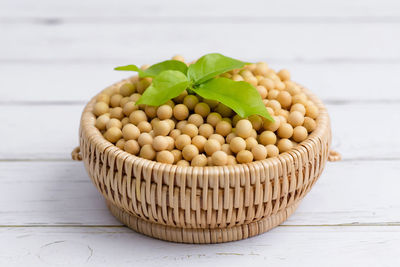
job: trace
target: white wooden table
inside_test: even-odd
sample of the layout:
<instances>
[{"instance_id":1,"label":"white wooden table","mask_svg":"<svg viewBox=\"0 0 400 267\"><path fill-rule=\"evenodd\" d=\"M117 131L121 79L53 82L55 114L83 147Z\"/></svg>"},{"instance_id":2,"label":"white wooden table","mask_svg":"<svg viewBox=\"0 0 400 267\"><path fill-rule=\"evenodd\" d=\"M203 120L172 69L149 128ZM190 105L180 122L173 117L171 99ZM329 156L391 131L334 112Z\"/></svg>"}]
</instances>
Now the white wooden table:
<instances>
[{"instance_id":1,"label":"white wooden table","mask_svg":"<svg viewBox=\"0 0 400 267\"><path fill-rule=\"evenodd\" d=\"M396 0L274 1L215 1L211 0L193 1L133 1L77 0L59 1L1 0L0 5L0 203L0 266L202 266L222 264L228 266L337 266L400 266L400 2ZM81 163L71 161L70 152L78 143L78 122L84 103L99 90L128 74L112 71L113 66L132 63L153 63L179 53L190 59L214 51L252 61L265 60L275 69L285 67L290 69L295 80L307 86L324 100L330 111L334 137L333 148L341 152L344 159L340 162L327 164L325 172L294 215L282 225L263 235L237 242L214 245L182 245L155 240L126 229L110 215L100 195L91 183Z\"/></svg>"}]
</instances>

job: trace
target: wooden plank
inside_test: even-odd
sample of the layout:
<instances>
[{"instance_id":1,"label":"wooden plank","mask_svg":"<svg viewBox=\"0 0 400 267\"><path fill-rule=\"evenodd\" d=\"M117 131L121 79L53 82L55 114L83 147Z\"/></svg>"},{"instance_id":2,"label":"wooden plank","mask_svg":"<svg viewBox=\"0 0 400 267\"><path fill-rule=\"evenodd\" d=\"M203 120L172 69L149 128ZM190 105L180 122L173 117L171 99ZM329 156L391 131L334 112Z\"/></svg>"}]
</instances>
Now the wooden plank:
<instances>
[{"instance_id":1,"label":"wooden plank","mask_svg":"<svg viewBox=\"0 0 400 267\"><path fill-rule=\"evenodd\" d=\"M398 266L400 262L398 255L400 243L400 227L279 227L265 234L243 241L212 245L191 245L162 242L133 232L124 228L0 228L0 264L7 266L122 266L128 265L141 266L207 266L221 264L228 266L242 266L246 265L257 266L388 266Z\"/></svg>"},{"instance_id":2,"label":"wooden plank","mask_svg":"<svg viewBox=\"0 0 400 267\"><path fill-rule=\"evenodd\" d=\"M0 108L1 112L0 117L2 124L1 138L8 138L7 145L3 145L0 149L0 159L70 159L70 151L79 144L78 131L81 113L83 109L83 105L42 105L14 106L2 105ZM14 111L18 114L11 115Z\"/></svg>"},{"instance_id":3,"label":"wooden plank","mask_svg":"<svg viewBox=\"0 0 400 267\"><path fill-rule=\"evenodd\" d=\"M0 16L16 18L55 18L88 18L92 19L125 18L130 18L138 16L139 18L158 17L181 17L189 19L195 17L213 17L222 18L231 16L238 17L247 17L251 18L258 17L315 17L319 18L340 17L352 17L399 16L399 5L397 1L393 0L388 0L348 1L344 0L330 1L307 0L301 1L289 0L281 2L274 2L258 0L251 0L244 3L233 3L227 0L219 1L204 0L202 1L188 1L171 0L165 3L156 0L138 1L121 0L111 3L104 0L99 1L93 0L82 1L76 0L66 1L62 3L56 3L50 0L41 0L40 4L35 4L28 0L21 0L17 2L10 0L1 1Z\"/></svg>"},{"instance_id":4,"label":"wooden plank","mask_svg":"<svg viewBox=\"0 0 400 267\"><path fill-rule=\"evenodd\" d=\"M103 88L132 74L131 73L112 71L117 63L78 63L69 64L59 63L34 63L24 64L23 68L20 63L10 64L6 63L0 64L0 72L2 76L0 80L0 88L6 88L0 91L0 99L2 103L10 101L17 102L31 101L41 102L45 101L64 102L84 102ZM269 61L271 68L278 70L285 67L291 71L293 79L306 86L317 94L322 100L330 102L369 101L367 102L400 101L400 82L398 78L400 71L400 64L390 64L386 63L374 64L348 63L310 63ZM21 76L30 86L22 86Z\"/></svg>"},{"instance_id":5,"label":"wooden plank","mask_svg":"<svg viewBox=\"0 0 400 267\"><path fill-rule=\"evenodd\" d=\"M78 130L81 112L83 105L12 105L0 105L0 120L2 124L2 131L0 131L0 138L7 141L3 142L0 152L0 159L69 159L71 150L78 145ZM379 104L359 103L349 103L341 105L327 105L332 120L333 138L333 148L341 152L345 159L377 159L398 158L400 154L400 125L393 122L393 118L400 118L400 103ZM375 129L379 124L380 130Z\"/></svg>"},{"instance_id":6,"label":"wooden plank","mask_svg":"<svg viewBox=\"0 0 400 267\"><path fill-rule=\"evenodd\" d=\"M109 213L101 196L97 191L88 176L81 162L0 162L0 179L2 183L0 190L0 225L120 225ZM334 163L328 163L322 176L316 185L303 201L296 212L289 219L284 225L377 225L398 224L400 220L400 205L397 192L398 175L400 171L400 161L345 161Z\"/></svg>"},{"instance_id":7,"label":"wooden plank","mask_svg":"<svg viewBox=\"0 0 400 267\"><path fill-rule=\"evenodd\" d=\"M400 217L400 203L396 199L398 195L390 189L393 185L398 184L398 175L400 172L399 160L392 161L345 161L330 163L328 162L323 174L315 186L301 203L298 209L295 213L285 224L290 225L300 225L309 223L313 225L368 224L398 224Z\"/></svg>"},{"instance_id":8,"label":"wooden plank","mask_svg":"<svg viewBox=\"0 0 400 267\"><path fill-rule=\"evenodd\" d=\"M117 225L121 225L109 213L101 195L96 189L87 175L82 162L0 162L0 178L2 182L0 189L0 225Z\"/></svg>"},{"instance_id":9,"label":"wooden plank","mask_svg":"<svg viewBox=\"0 0 400 267\"><path fill-rule=\"evenodd\" d=\"M398 137L400 134L400 125L393 123L393 118L400 118L400 103L384 104L356 104L350 103L345 105L326 105L331 118L333 142L331 148L340 152L345 160L354 159L399 159L400 151L400 141ZM376 134L369 132L368 125L372 125L376 122L383 122L382 126L387 124L388 130L376 130ZM384 119L388 113L387 119Z\"/></svg>"},{"instance_id":10,"label":"wooden plank","mask_svg":"<svg viewBox=\"0 0 400 267\"><path fill-rule=\"evenodd\" d=\"M315 62L347 61L374 62L378 61L389 62L398 62L400 58L400 24L392 23L362 23L354 24L332 23L274 23L269 26L257 23L240 23L233 25L229 23L218 24L212 23L204 23L192 24L183 22L172 25L164 23L144 23L86 24L60 24L52 25L16 23L2 27L2 48L0 52L0 61L25 63L31 61L92 62L96 63L105 60L112 60L113 64L155 62L177 53L184 54L191 60L209 52L218 52L252 61L263 59L269 60L276 59L290 61Z\"/></svg>"}]
</instances>

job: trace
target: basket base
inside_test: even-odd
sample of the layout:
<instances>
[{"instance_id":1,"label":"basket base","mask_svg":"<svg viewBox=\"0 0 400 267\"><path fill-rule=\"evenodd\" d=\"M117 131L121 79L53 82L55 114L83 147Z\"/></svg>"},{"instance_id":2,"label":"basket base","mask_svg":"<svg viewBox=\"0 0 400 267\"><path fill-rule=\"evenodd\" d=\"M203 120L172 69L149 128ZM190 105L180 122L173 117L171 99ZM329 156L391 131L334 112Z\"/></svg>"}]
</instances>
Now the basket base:
<instances>
[{"instance_id":1,"label":"basket base","mask_svg":"<svg viewBox=\"0 0 400 267\"><path fill-rule=\"evenodd\" d=\"M273 215L251 223L224 228L205 229L183 228L164 225L149 222L128 213L107 201L107 205L111 213L122 223L135 231L151 237L167 241L181 243L204 244L230 242L248 238L265 232L277 226L286 220L296 209L299 202L297 202Z\"/></svg>"}]
</instances>

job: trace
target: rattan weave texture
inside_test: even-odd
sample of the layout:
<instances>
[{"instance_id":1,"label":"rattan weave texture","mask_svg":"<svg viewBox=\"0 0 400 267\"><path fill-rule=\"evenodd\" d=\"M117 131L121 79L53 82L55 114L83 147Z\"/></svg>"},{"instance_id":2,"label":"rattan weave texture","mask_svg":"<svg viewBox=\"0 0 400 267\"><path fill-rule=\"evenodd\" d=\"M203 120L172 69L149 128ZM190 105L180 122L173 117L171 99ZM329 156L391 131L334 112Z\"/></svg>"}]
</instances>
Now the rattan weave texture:
<instances>
[{"instance_id":1,"label":"rattan weave texture","mask_svg":"<svg viewBox=\"0 0 400 267\"><path fill-rule=\"evenodd\" d=\"M331 137L330 120L326 109L320 100L306 89L302 89L320 109L320 114L317 120L317 127L306 140L289 152L281 154L277 157L245 164L217 167L185 167L154 162L134 156L121 150L105 139L95 126L95 117L92 112L95 101L94 97L86 106L81 117L80 134L80 152L87 171L93 182L105 198L108 206L113 215L126 225L136 231L152 237L175 242L192 243L215 243L239 240L265 232L286 220L294 211L300 202L320 176L328 159ZM111 86L119 86L121 82Z\"/></svg>"}]
</instances>

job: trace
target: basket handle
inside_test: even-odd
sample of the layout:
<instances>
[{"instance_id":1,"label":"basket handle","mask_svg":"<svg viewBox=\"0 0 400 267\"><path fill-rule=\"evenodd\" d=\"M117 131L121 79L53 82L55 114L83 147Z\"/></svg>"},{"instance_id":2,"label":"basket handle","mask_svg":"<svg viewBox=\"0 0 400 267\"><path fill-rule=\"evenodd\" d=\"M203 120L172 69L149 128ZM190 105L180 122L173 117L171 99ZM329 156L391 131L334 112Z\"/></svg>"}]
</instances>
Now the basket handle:
<instances>
[{"instance_id":1,"label":"basket handle","mask_svg":"<svg viewBox=\"0 0 400 267\"><path fill-rule=\"evenodd\" d=\"M340 153L336 151L332 150L330 150L328 156L328 161L333 162L340 161L342 158Z\"/></svg>"},{"instance_id":2,"label":"basket handle","mask_svg":"<svg viewBox=\"0 0 400 267\"><path fill-rule=\"evenodd\" d=\"M76 161L80 161L82 160L82 156L80 152L80 148L79 146L75 148L71 153L72 160Z\"/></svg>"}]
</instances>

